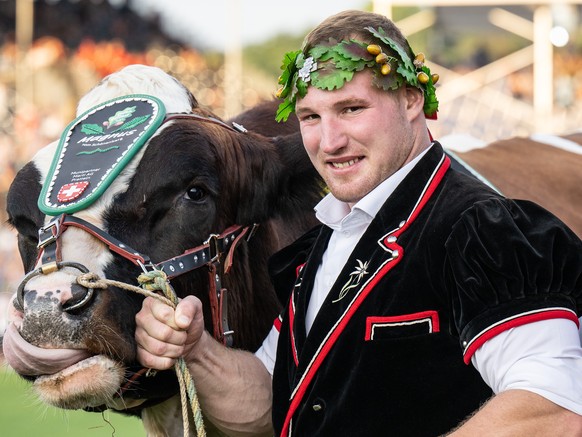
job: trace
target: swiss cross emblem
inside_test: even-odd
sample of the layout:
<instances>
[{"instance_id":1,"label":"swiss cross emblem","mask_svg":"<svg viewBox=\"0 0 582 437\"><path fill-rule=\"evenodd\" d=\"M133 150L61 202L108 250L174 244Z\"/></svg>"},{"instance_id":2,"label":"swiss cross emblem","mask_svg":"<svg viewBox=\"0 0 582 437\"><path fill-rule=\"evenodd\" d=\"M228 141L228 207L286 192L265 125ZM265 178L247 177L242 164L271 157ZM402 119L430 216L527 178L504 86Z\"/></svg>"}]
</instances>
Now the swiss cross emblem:
<instances>
[{"instance_id":1,"label":"swiss cross emblem","mask_svg":"<svg viewBox=\"0 0 582 437\"><path fill-rule=\"evenodd\" d=\"M62 203L70 202L80 196L85 190L89 184L89 181L83 181L81 182L71 183L63 185L60 189L57 196L57 200Z\"/></svg>"}]
</instances>

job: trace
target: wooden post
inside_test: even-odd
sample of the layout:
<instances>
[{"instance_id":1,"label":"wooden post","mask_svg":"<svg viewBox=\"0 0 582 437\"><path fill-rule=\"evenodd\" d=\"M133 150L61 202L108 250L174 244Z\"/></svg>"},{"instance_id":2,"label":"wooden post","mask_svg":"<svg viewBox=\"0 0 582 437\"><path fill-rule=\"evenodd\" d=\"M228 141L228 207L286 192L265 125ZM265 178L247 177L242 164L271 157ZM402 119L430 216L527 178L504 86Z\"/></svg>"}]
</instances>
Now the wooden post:
<instances>
[{"instance_id":1,"label":"wooden post","mask_svg":"<svg viewBox=\"0 0 582 437\"><path fill-rule=\"evenodd\" d=\"M224 81L224 117L229 118L241 112L242 110L242 78L243 74L242 59L241 24L242 13L240 0L229 0L227 3L227 24L224 28L228 30L228 35L225 50L225 59L224 64L225 68Z\"/></svg>"},{"instance_id":2,"label":"wooden post","mask_svg":"<svg viewBox=\"0 0 582 437\"><path fill-rule=\"evenodd\" d=\"M552 25L552 19L551 10L548 5L541 5L536 7L534 14L534 61L533 66L534 70L534 110L537 130L549 132L553 131L552 121L553 113L553 47L549 38Z\"/></svg>"},{"instance_id":3,"label":"wooden post","mask_svg":"<svg viewBox=\"0 0 582 437\"><path fill-rule=\"evenodd\" d=\"M33 38L34 8L33 0L17 0L16 5L16 53L15 76L15 99L14 104L16 117L24 113L29 105L33 103L34 96L33 77L33 73L25 66L25 58L26 54L31 48ZM24 144L21 144L21 136L15 135L16 155L19 150L24 150Z\"/></svg>"},{"instance_id":4,"label":"wooden post","mask_svg":"<svg viewBox=\"0 0 582 437\"><path fill-rule=\"evenodd\" d=\"M392 19L392 1L388 0L374 0L373 3L373 12L385 15L387 18Z\"/></svg>"}]
</instances>

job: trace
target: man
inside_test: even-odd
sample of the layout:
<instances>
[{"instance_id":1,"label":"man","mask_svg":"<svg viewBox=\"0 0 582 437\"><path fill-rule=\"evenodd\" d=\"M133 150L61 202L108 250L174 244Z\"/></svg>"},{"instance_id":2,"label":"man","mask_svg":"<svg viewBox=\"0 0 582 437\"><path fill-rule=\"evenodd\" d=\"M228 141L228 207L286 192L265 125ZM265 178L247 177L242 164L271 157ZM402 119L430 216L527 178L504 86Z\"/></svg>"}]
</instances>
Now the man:
<instances>
[{"instance_id":1,"label":"man","mask_svg":"<svg viewBox=\"0 0 582 437\"><path fill-rule=\"evenodd\" d=\"M288 259L278 254L272 259L278 270L297 270L297 279L283 288L290 298L281 319L255 355L222 347L205 333L200 302L195 297L184 298L175 311L147 298L137 320L138 357L146 367L169 368L176 357L184 356L194 377L205 416L231 435L273 434L303 436L434 436L450 433L455 436L582 435L582 351L577 329L582 281L582 242L556 218L533 203L508 200L473 179L450 169L449 161L439 144L431 141L424 118L435 114L434 77L391 21L380 15L348 10L327 19L308 35L301 51L286 55L279 96L284 99L276 118L284 121L291 111L297 112L306 151L332 192L315 209L323 224L303 261L284 267ZM305 245L307 237L284 251Z\"/></svg>"}]
</instances>

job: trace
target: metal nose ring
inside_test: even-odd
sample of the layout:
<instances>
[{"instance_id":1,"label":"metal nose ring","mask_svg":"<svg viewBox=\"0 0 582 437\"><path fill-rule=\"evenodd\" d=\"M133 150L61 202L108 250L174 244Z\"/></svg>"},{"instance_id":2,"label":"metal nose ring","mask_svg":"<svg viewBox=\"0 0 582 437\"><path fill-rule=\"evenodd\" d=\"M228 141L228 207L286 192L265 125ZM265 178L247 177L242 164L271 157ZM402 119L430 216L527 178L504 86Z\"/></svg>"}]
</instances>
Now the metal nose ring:
<instances>
[{"instance_id":1,"label":"metal nose ring","mask_svg":"<svg viewBox=\"0 0 582 437\"><path fill-rule=\"evenodd\" d=\"M74 262L62 261L64 262L54 262L43 265L25 275L18 287L16 297L15 308L19 311L24 311L24 289L26 284L34 277L52 273L66 267L72 267L77 269L83 273L87 273L90 271L84 265ZM91 299L94 292L94 288L89 288L86 297L80 302L67 308L67 311L73 310L82 306Z\"/></svg>"}]
</instances>

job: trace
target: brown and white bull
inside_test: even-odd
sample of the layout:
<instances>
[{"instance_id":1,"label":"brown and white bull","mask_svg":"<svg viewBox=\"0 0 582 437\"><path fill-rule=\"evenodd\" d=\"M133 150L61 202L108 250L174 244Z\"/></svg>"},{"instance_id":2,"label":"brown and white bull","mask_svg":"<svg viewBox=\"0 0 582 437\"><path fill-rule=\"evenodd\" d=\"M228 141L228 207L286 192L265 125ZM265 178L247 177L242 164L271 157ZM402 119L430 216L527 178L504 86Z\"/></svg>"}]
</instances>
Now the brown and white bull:
<instances>
[{"instance_id":1,"label":"brown and white bull","mask_svg":"<svg viewBox=\"0 0 582 437\"><path fill-rule=\"evenodd\" d=\"M11 322L4 336L3 349L8 364L32 383L38 396L45 402L61 408L94 410L111 409L141 416L150 435L180 435L181 420L168 416L167 411L175 411L177 385L173 372L161 372L149 379L136 361L135 315L141 306L142 296L111 284L104 288L81 286L76 279L85 272L107 279L137 285L136 279L143 270L164 269L179 297L195 293L204 303L207 328L220 340L237 348L256 350L281 308L267 273L267 259L272 253L314 224L313 208L323 188L304 151L298 134L274 137L233 127L198 107L195 98L185 87L156 67L130 66L104 79L78 103L77 122L59 140L45 147L19 172L10 189L7 201L10 224L18 231L18 246L27 275L16 293L11 310ZM157 119L137 142L141 145L105 164L90 162L96 155L107 155L119 137ZM97 124L96 119L120 97L125 107ZM137 118L134 113L142 100L154 106L153 112ZM261 131L257 117L243 115L255 131ZM86 147L92 138L100 141L100 147Z\"/></svg>"}]
</instances>

